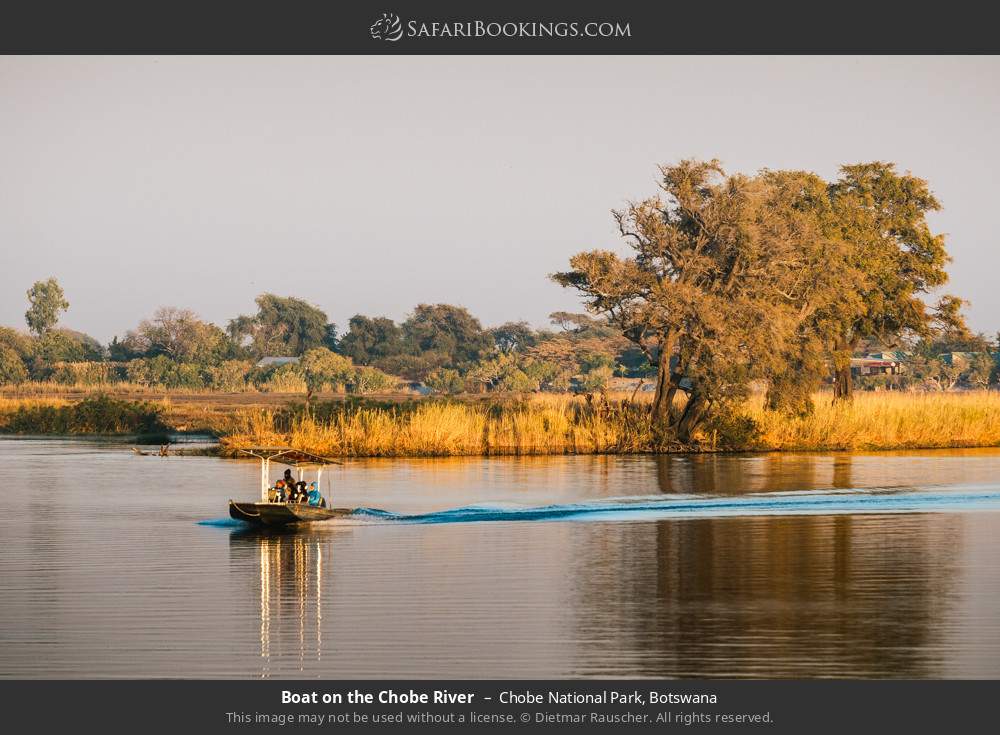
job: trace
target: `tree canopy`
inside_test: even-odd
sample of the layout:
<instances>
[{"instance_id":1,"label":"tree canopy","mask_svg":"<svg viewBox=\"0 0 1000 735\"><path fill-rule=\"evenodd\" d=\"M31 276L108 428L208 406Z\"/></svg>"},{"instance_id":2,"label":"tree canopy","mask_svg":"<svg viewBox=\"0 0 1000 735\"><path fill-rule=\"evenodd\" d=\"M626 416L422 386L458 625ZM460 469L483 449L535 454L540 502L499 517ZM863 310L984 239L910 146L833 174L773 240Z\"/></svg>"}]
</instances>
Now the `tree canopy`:
<instances>
[{"instance_id":1,"label":"tree canopy","mask_svg":"<svg viewBox=\"0 0 1000 735\"><path fill-rule=\"evenodd\" d=\"M378 317L372 318L358 314L349 319L348 332L341 338L339 346L340 352L349 357L357 364L368 365L383 358L402 352L404 348L401 329L388 317Z\"/></svg>"},{"instance_id":2,"label":"tree canopy","mask_svg":"<svg viewBox=\"0 0 1000 735\"><path fill-rule=\"evenodd\" d=\"M25 314L25 319L30 331L39 336L43 335L54 327L58 322L60 313L69 308L69 303L66 299L62 288L54 277L43 281L37 281L27 293L29 307Z\"/></svg>"},{"instance_id":3,"label":"tree canopy","mask_svg":"<svg viewBox=\"0 0 1000 735\"><path fill-rule=\"evenodd\" d=\"M513 352L521 352L537 344L537 335L526 321L507 322L490 330L496 349L505 354L509 354Z\"/></svg>"},{"instance_id":4,"label":"tree canopy","mask_svg":"<svg viewBox=\"0 0 1000 735\"><path fill-rule=\"evenodd\" d=\"M697 428L709 417L722 414L747 393L751 380L767 381L784 369L784 359L809 316L836 299L847 264L838 241L828 235L817 212L826 209L827 189L823 181L810 173L764 171L756 176L726 175L718 162L686 161L662 168L661 194L613 212L621 235L634 252L630 258L608 251L584 252L571 257L572 270L552 276L557 283L580 291L590 312L604 315L657 366L657 382L652 411L662 441L692 442ZM688 396L682 408L675 410L674 399L679 390Z\"/></svg>"},{"instance_id":5,"label":"tree canopy","mask_svg":"<svg viewBox=\"0 0 1000 735\"><path fill-rule=\"evenodd\" d=\"M203 321L191 310L172 307L161 307L155 311L151 319L141 321L136 330L127 334L124 342L133 355L151 357L162 355L184 362L214 364L232 356L232 345L226 333L217 326Z\"/></svg>"},{"instance_id":6,"label":"tree canopy","mask_svg":"<svg viewBox=\"0 0 1000 735\"><path fill-rule=\"evenodd\" d=\"M329 323L326 313L317 307L295 297L281 297L266 292L255 299L259 311L253 315L241 315L231 320L228 325L228 331L233 340L241 346L246 346L255 357L272 356L299 356L312 348L322 346L333 347L336 343L335 325Z\"/></svg>"},{"instance_id":7,"label":"tree canopy","mask_svg":"<svg viewBox=\"0 0 1000 735\"><path fill-rule=\"evenodd\" d=\"M852 390L849 359L861 339L873 336L889 342L909 333L925 334L934 317L923 297L947 281L946 265L949 261L943 235L932 233L926 218L929 213L940 209L940 204L930 191L927 181L908 174L900 175L892 163L872 162L841 167L841 177L830 186L830 198L839 238L846 244L848 262L861 274L860 285L856 292L862 307L835 320L838 328L834 346L837 372L835 396L849 399Z\"/></svg>"},{"instance_id":8,"label":"tree canopy","mask_svg":"<svg viewBox=\"0 0 1000 735\"><path fill-rule=\"evenodd\" d=\"M481 323L463 307L446 304L418 304L411 315L402 325L404 339L413 351L423 353L434 353L440 356L443 364L456 365L474 362L491 349L492 340L489 334L483 330Z\"/></svg>"},{"instance_id":9,"label":"tree canopy","mask_svg":"<svg viewBox=\"0 0 1000 735\"><path fill-rule=\"evenodd\" d=\"M355 373L351 359L335 353L323 347L309 349L303 356L299 364L302 371L307 388L307 400L330 384L339 384L344 385L352 381Z\"/></svg>"}]
</instances>

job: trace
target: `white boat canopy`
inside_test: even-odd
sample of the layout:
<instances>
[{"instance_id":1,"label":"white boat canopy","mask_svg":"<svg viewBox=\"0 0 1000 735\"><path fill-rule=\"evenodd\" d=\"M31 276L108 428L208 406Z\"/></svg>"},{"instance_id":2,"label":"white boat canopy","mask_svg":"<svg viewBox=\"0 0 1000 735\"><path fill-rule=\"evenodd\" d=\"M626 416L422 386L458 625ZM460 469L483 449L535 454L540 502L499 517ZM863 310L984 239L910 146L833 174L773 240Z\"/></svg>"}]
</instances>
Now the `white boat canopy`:
<instances>
[{"instance_id":1,"label":"white boat canopy","mask_svg":"<svg viewBox=\"0 0 1000 735\"><path fill-rule=\"evenodd\" d=\"M317 486L321 486L320 482L323 467L329 465L338 465L343 464L336 460L289 447L253 447L239 450L243 454L256 457L261 460L261 502L267 502L268 498L270 467L271 461L298 469L298 479L302 481L303 473L306 469L315 469Z\"/></svg>"}]
</instances>

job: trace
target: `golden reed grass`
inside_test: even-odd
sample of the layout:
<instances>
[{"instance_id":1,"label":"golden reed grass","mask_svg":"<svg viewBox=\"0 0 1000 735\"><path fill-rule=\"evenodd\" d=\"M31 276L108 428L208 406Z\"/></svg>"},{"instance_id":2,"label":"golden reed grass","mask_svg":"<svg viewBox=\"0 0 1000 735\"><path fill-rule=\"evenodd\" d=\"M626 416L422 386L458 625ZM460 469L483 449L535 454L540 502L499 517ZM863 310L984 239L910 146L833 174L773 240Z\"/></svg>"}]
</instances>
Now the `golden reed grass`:
<instances>
[{"instance_id":1,"label":"golden reed grass","mask_svg":"<svg viewBox=\"0 0 1000 735\"><path fill-rule=\"evenodd\" d=\"M754 397L748 404L746 412L761 427L761 438L756 448L771 450L875 450L932 448L985 447L1000 446L1000 392L969 391L952 393L870 392L857 393L852 403L833 405L828 394L818 394L814 398L816 408L812 416L796 419L763 409L763 397Z\"/></svg>"},{"instance_id":2,"label":"golden reed grass","mask_svg":"<svg viewBox=\"0 0 1000 735\"><path fill-rule=\"evenodd\" d=\"M0 416L5 416L13 413L22 408L30 409L40 407L59 407L67 405L71 402L61 398L13 398L0 396Z\"/></svg>"},{"instance_id":3,"label":"golden reed grass","mask_svg":"<svg viewBox=\"0 0 1000 735\"><path fill-rule=\"evenodd\" d=\"M62 383L50 381L28 381L17 385L5 386L0 390L0 394L8 398L26 398L82 394L87 395L107 394L125 398L135 396L159 396L171 394L186 395L208 395L214 392L208 389L194 390L183 388L172 388L156 387L123 381L104 383Z\"/></svg>"},{"instance_id":4,"label":"golden reed grass","mask_svg":"<svg viewBox=\"0 0 1000 735\"><path fill-rule=\"evenodd\" d=\"M288 445L320 454L338 456L420 456L591 453L634 453L650 451L653 433L643 409L613 404L609 410L592 410L579 397L545 396L518 403L494 405L482 403L419 403L409 411L379 408L358 408L335 415L325 423L306 416L292 422L284 432L275 428L275 415L266 411L243 412L234 423L234 431L222 441L229 450L256 444ZM727 448L746 450L872 450L1000 446L1000 394L984 392L940 393L859 393L851 404L833 406L829 394L817 394L814 414L800 419L765 410L761 396L752 397L744 411L761 427L759 438L746 446Z\"/></svg>"},{"instance_id":5,"label":"golden reed grass","mask_svg":"<svg viewBox=\"0 0 1000 735\"><path fill-rule=\"evenodd\" d=\"M419 402L407 407L356 407L335 413L324 422L307 415L294 419L285 432L276 428L276 415L267 409L238 412L236 431L222 439L223 447L231 450L254 445L286 445L328 456L448 456L471 455L589 453L622 453L642 451L650 442L650 426L644 409L614 405L604 410L591 410L582 399L550 396L529 401L494 404L482 402Z\"/></svg>"}]
</instances>

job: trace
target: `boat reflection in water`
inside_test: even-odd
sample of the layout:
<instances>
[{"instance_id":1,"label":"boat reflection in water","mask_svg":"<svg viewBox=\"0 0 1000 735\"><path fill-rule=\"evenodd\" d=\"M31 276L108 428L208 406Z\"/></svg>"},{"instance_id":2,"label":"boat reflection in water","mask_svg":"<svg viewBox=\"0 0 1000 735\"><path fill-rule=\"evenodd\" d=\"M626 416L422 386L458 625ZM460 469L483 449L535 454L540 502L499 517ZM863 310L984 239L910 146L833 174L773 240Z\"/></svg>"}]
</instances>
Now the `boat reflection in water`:
<instances>
[{"instance_id":1,"label":"boat reflection in water","mask_svg":"<svg viewBox=\"0 0 1000 735\"><path fill-rule=\"evenodd\" d=\"M259 599L260 678L317 670L322 661L323 645L323 614L324 574L330 575L334 533L304 530L301 526L295 529L268 529L250 528L230 534L230 556L232 565L242 573L253 565L252 556L257 558L258 578L253 580Z\"/></svg>"}]
</instances>

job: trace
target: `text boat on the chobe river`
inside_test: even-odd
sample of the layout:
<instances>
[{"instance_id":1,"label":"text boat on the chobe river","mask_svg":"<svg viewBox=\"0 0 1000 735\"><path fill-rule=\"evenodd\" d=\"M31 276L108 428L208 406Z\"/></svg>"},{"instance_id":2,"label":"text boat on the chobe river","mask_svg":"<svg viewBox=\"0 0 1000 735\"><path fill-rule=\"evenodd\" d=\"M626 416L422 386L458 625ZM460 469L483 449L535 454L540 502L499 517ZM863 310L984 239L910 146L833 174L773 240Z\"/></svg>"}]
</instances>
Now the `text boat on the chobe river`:
<instances>
[{"instance_id":1,"label":"text boat on the chobe river","mask_svg":"<svg viewBox=\"0 0 1000 735\"><path fill-rule=\"evenodd\" d=\"M273 526L324 520L349 515L354 509L330 507L329 499L322 496L320 480L324 466L341 463L334 460L305 452L288 448L250 448L240 452L259 458L261 462L260 489L260 500L243 502L229 500L229 510L232 518L254 524ZM270 479L271 463L288 466L297 472L288 483L284 478L272 484ZM315 485L305 482L304 474L307 470L315 472Z\"/></svg>"}]
</instances>

